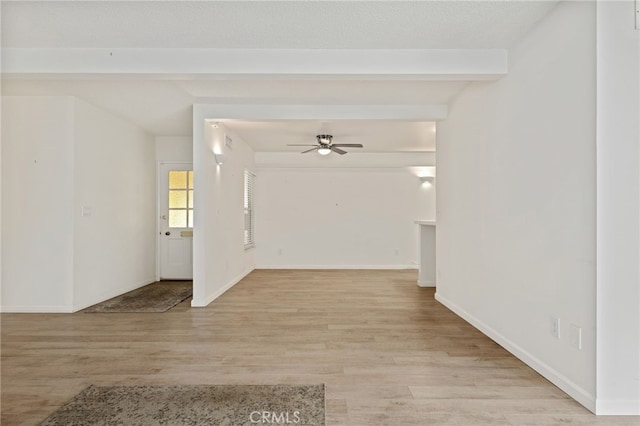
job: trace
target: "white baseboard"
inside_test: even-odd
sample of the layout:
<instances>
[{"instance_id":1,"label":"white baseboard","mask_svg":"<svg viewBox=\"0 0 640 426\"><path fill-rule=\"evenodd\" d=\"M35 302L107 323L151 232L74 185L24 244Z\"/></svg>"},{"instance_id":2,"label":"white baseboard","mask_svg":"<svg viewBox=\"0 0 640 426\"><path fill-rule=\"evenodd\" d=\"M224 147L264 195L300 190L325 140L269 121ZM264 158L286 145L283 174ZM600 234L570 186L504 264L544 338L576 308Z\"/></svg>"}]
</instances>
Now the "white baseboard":
<instances>
[{"instance_id":1,"label":"white baseboard","mask_svg":"<svg viewBox=\"0 0 640 426\"><path fill-rule=\"evenodd\" d=\"M424 281L419 280L418 279L417 284L419 287L436 287L436 282L434 281Z\"/></svg>"},{"instance_id":2,"label":"white baseboard","mask_svg":"<svg viewBox=\"0 0 640 426\"><path fill-rule=\"evenodd\" d=\"M595 397L581 387L570 380L564 375L525 350L492 328L488 326L455 304L436 292L435 299L476 328L536 371L581 404L591 411L596 413L596 401Z\"/></svg>"},{"instance_id":3,"label":"white baseboard","mask_svg":"<svg viewBox=\"0 0 640 426\"><path fill-rule=\"evenodd\" d=\"M283 269L306 270L355 270L359 269L364 270L391 270L418 269L417 265L257 265L254 269Z\"/></svg>"},{"instance_id":4,"label":"white baseboard","mask_svg":"<svg viewBox=\"0 0 640 426\"><path fill-rule=\"evenodd\" d=\"M596 415L621 415L640 416L640 400L604 400L598 399L596 402Z\"/></svg>"},{"instance_id":5,"label":"white baseboard","mask_svg":"<svg viewBox=\"0 0 640 426\"><path fill-rule=\"evenodd\" d=\"M204 307L208 306L208 305L227 291L240 281L255 269L254 267L251 267L229 282L221 288L216 291L212 294L200 300L192 299L191 307Z\"/></svg>"},{"instance_id":6,"label":"white baseboard","mask_svg":"<svg viewBox=\"0 0 640 426\"><path fill-rule=\"evenodd\" d=\"M136 289L156 281L154 277L151 277L135 283L131 285L116 288L101 294L101 295L90 301L79 304L67 305L4 305L0 308L2 313L73 313L88 307L120 295Z\"/></svg>"},{"instance_id":7,"label":"white baseboard","mask_svg":"<svg viewBox=\"0 0 640 426\"><path fill-rule=\"evenodd\" d=\"M0 308L2 313L73 313L73 306L69 305L4 305Z\"/></svg>"},{"instance_id":8,"label":"white baseboard","mask_svg":"<svg viewBox=\"0 0 640 426\"><path fill-rule=\"evenodd\" d=\"M76 312L99 303L103 302L112 298L126 293L157 281L154 277L150 277L136 282L132 284L112 289L100 294L101 295L89 301L78 304L74 304L73 308L73 312Z\"/></svg>"}]
</instances>

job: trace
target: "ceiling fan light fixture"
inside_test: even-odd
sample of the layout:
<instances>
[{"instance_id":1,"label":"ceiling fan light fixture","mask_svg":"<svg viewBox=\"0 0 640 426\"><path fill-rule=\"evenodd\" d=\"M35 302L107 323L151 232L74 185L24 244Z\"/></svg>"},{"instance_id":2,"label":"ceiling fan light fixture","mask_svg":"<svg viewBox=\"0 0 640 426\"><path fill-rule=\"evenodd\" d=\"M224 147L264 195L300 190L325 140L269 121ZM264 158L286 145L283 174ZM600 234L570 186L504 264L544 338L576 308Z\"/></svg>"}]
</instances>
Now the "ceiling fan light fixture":
<instances>
[{"instance_id":1,"label":"ceiling fan light fixture","mask_svg":"<svg viewBox=\"0 0 640 426\"><path fill-rule=\"evenodd\" d=\"M320 148L316 151L321 155L328 155L331 151L331 149L326 147L321 147L323 148Z\"/></svg>"}]
</instances>

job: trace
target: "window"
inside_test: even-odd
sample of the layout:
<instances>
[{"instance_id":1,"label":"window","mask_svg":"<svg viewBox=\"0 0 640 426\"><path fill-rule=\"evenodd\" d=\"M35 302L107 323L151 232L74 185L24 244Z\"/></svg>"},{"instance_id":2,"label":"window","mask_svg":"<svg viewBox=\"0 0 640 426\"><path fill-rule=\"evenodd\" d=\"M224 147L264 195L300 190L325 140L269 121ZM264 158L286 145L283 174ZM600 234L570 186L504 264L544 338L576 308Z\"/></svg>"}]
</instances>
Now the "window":
<instances>
[{"instance_id":1,"label":"window","mask_svg":"<svg viewBox=\"0 0 640 426\"><path fill-rule=\"evenodd\" d=\"M193 228L193 171L181 171L173 170L169 172L169 218L168 222L170 228Z\"/></svg>"},{"instance_id":2,"label":"window","mask_svg":"<svg viewBox=\"0 0 640 426\"><path fill-rule=\"evenodd\" d=\"M255 246L254 235L254 199L253 201L254 194L253 190L254 186L255 175L249 171L245 169L244 180L244 244L245 250Z\"/></svg>"}]
</instances>

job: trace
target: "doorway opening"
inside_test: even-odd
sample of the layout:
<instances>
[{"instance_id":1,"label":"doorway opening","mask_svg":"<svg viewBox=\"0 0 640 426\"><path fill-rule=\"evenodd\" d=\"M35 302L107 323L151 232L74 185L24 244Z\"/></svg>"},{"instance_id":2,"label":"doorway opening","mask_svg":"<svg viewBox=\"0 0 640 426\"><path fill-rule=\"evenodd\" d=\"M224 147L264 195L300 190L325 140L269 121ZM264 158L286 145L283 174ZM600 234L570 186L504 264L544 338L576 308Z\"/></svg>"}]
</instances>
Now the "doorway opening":
<instances>
[{"instance_id":1,"label":"doorway opening","mask_svg":"<svg viewBox=\"0 0 640 426\"><path fill-rule=\"evenodd\" d=\"M193 280L193 217L194 213L193 204L194 197L193 168L191 163L182 163L164 162L159 164L158 171L158 276L159 280Z\"/></svg>"}]
</instances>

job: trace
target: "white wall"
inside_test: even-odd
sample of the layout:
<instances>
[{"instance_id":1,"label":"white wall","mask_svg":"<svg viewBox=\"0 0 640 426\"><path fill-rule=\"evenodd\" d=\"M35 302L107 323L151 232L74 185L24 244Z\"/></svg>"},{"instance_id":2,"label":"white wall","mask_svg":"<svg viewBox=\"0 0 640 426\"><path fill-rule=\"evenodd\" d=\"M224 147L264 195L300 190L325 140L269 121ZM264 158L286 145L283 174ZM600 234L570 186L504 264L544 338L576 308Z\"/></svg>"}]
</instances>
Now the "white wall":
<instances>
[{"instance_id":1,"label":"white wall","mask_svg":"<svg viewBox=\"0 0 640 426\"><path fill-rule=\"evenodd\" d=\"M73 143L73 99L69 97L2 97L2 176L2 310L6 312L69 312L72 308L73 276L73 164L74 160Z\"/></svg>"},{"instance_id":2,"label":"white wall","mask_svg":"<svg viewBox=\"0 0 640 426\"><path fill-rule=\"evenodd\" d=\"M589 408L594 410L596 393L596 293L596 242L595 65L595 4L590 2L567 2L560 4L510 52L510 74L496 83L472 83L450 107L448 119L439 124L437 147L438 157L437 298ZM582 328L582 350L571 346L570 324ZM560 340L553 337L550 330L551 317L560 318Z\"/></svg>"},{"instance_id":3,"label":"white wall","mask_svg":"<svg viewBox=\"0 0 640 426\"><path fill-rule=\"evenodd\" d=\"M597 123L598 202L597 294L597 414L640 414L640 249L639 245L640 229L640 149L640 31L634 29L634 5L632 1L618 2L599 2L597 10L597 77L598 90Z\"/></svg>"},{"instance_id":4,"label":"white wall","mask_svg":"<svg viewBox=\"0 0 640 426\"><path fill-rule=\"evenodd\" d=\"M193 138L190 136L160 136L156 138L156 160L159 162L165 161L186 162L193 162Z\"/></svg>"},{"instance_id":5,"label":"white wall","mask_svg":"<svg viewBox=\"0 0 640 426\"><path fill-rule=\"evenodd\" d=\"M2 155L2 132L0 128L0 235L3 235L2 220ZM3 276L2 263L2 239L0 236L0 312L2 309L3 304L2 291L2 280ZM1 127L2 107L3 103L0 98L0 125ZM3 93L2 88L2 79L0 79L0 94ZM0 54L0 69L2 69L2 59ZM2 18L2 13L0 7L0 21ZM0 39L1 41L1 34Z\"/></svg>"},{"instance_id":6,"label":"white wall","mask_svg":"<svg viewBox=\"0 0 640 426\"><path fill-rule=\"evenodd\" d=\"M256 266L260 268L417 268L418 250L418 226L413 222L420 219L429 220L435 219L435 191L433 187L422 186L417 177L405 168L259 168L256 181ZM321 164L323 159L315 155L315 165Z\"/></svg>"},{"instance_id":7,"label":"white wall","mask_svg":"<svg viewBox=\"0 0 640 426\"><path fill-rule=\"evenodd\" d=\"M155 281L156 251L155 225L156 209L156 184L155 139L141 129L76 98L75 105L74 205L74 307L78 310L149 283ZM90 216L81 216L82 207L88 207L92 210Z\"/></svg>"},{"instance_id":8,"label":"white wall","mask_svg":"<svg viewBox=\"0 0 640 426\"><path fill-rule=\"evenodd\" d=\"M155 276L155 140L136 127L86 103L70 97L34 97L3 97L2 162L3 234L2 277L3 311L22 312L71 312L153 281ZM91 209L89 217L80 215L83 206Z\"/></svg>"},{"instance_id":9,"label":"white wall","mask_svg":"<svg viewBox=\"0 0 640 426\"><path fill-rule=\"evenodd\" d=\"M204 122L205 118L197 105L194 109L194 130L193 147L194 181L194 292L192 306L206 306L254 269L254 249L244 250L244 210L243 206L244 188L244 169L254 169L253 150L238 136L227 132L222 124L215 129ZM213 154L214 150L225 153L227 159L223 165L217 165ZM225 133L229 134L234 141L232 150L224 147Z\"/></svg>"}]
</instances>

